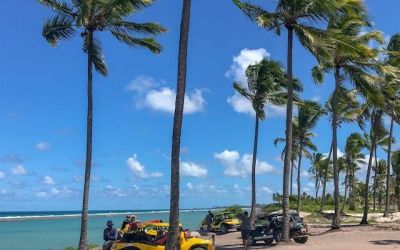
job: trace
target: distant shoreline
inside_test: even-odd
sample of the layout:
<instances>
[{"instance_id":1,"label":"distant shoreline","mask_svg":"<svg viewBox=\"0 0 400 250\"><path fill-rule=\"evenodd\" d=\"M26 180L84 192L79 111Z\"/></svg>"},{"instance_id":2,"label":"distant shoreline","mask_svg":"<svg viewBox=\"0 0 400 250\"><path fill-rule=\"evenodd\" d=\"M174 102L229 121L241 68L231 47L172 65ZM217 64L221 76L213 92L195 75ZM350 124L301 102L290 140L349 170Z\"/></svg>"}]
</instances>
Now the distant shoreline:
<instances>
[{"instance_id":1,"label":"distant shoreline","mask_svg":"<svg viewBox=\"0 0 400 250\"><path fill-rule=\"evenodd\" d=\"M2 216L2 213L0 211L0 222L20 221L35 220L48 220L59 219L74 218L78 218L82 216L78 211L55 211L51 212L48 212L48 214L43 214L44 212L36 212L41 214L34 215L35 212L29 212L29 213L33 215L16 215ZM144 214L165 213L169 213L169 210L140 210L134 211L120 210L121 212L116 211L112 212L106 212L105 210L97 213L89 212L89 217L109 217L125 215L132 214ZM180 212L182 213L193 212L205 212L211 209L182 209ZM24 212L17 212L14 214L23 214ZM78 213L67 214L72 212L76 212ZM55 214L57 213L61 213L64 212L64 214ZM11 211L6 213L12 213Z\"/></svg>"}]
</instances>

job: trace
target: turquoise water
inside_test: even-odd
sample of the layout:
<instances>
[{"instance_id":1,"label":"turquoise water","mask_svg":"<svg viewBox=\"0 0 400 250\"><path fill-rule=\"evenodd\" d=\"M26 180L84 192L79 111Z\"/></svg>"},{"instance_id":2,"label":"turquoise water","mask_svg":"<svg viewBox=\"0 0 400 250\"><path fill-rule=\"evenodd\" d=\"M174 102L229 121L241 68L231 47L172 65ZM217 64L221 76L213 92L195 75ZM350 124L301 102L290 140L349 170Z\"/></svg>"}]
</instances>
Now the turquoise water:
<instances>
[{"instance_id":1,"label":"turquoise water","mask_svg":"<svg viewBox=\"0 0 400 250\"><path fill-rule=\"evenodd\" d=\"M62 250L69 246L77 246L79 239L80 217L55 217L48 219L27 219L15 221L0 221L0 250ZM112 219L116 228L120 227L125 216L120 214L111 214L107 215L93 215L89 217L88 230L88 242L102 245L102 232L105 226L107 220ZM207 211L182 211L180 214L180 220L184 227L193 230L197 229L202 219L206 215ZM169 212L156 212L136 212L137 218L142 221L154 219L161 219L168 222ZM0 214L0 219L5 217L4 214ZM6 216L15 216L15 213ZM56 215L64 215L64 213L60 213ZM34 212L31 216L36 216ZM41 216L49 215L45 213ZM27 216L24 214L18 216Z\"/></svg>"}]
</instances>

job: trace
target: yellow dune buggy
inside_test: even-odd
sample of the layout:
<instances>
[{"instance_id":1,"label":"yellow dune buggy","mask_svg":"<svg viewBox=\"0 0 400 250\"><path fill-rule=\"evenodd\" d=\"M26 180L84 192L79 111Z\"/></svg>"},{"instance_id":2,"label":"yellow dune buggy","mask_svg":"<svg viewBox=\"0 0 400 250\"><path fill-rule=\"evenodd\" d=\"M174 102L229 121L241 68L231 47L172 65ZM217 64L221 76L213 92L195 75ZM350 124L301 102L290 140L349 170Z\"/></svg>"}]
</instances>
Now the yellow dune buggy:
<instances>
[{"instance_id":1,"label":"yellow dune buggy","mask_svg":"<svg viewBox=\"0 0 400 250\"><path fill-rule=\"evenodd\" d=\"M165 246L167 238L168 232L167 232L169 224L167 223L146 223L146 225L142 225L138 230L131 232L125 233L123 239L117 241L113 243L110 250L165 250ZM191 237L188 231L184 231L181 226L180 239L180 250L215 250L214 244L212 241L199 238Z\"/></svg>"},{"instance_id":2,"label":"yellow dune buggy","mask_svg":"<svg viewBox=\"0 0 400 250\"><path fill-rule=\"evenodd\" d=\"M220 232L223 234L227 233L230 229L234 229L239 230L241 223L241 221L237 218L233 214L228 212L223 212L225 213L219 213L214 216L214 219L211 223L207 221L208 217L204 218L200 227L200 230L206 230L210 232Z\"/></svg>"}]
</instances>

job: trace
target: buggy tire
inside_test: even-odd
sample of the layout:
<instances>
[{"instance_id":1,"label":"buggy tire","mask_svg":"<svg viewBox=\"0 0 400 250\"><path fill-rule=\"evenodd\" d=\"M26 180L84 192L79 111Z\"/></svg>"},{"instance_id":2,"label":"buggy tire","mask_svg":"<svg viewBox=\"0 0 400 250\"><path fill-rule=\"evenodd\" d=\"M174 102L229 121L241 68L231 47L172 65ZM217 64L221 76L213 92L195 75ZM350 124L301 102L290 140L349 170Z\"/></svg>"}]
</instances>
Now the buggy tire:
<instances>
[{"instance_id":1,"label":"buggy tire","mask_svg":"<svg viewBox=\"0 0 400 250\"><path fill-rule=\"evenodd\" d=\"M220 229L222 234L226 234L228 231L228 226L225 224L221 224L221 225Z\"/></svg>"},{"instance_id":2,"label":"buggy tire","mask_svg":"<svg viewBox=\"0 0 400 250\"><path fill-rule=\"evenodd\" d=\"M254 238L254 236L250 235L249 236L249 237L247 241L247 245L249 246L253 246L257 243L256 242Z\"/></svg>"},{"instance_id":3,"label":"buggy tire","mask_svg":"<svg viewBox=\"0 0 400 250\"><path fill-rule=\"evenodd\" d=\"M191 248L189 249L191 250L207 250L205 247L201 246L195 246Z\"/></svg>"},{"instance_id":4,"label":"buggy tire","mask_svg":"<svg viewBox=\"0 0 400 250\"><path fill-rule=\"evenodd\" d=\"M270 245L272 244L274 239L267 239L269 240L264 240L265 244L269 246Z\"/></svg>"},{"instance_id":5,"label":"buggy tire","mask_svg":"<svg viewBox=\"0 0 400 250\"><path fill-rule=\"evenodd\" d=\"M294 241L297 243L303 244L307 242L308 240L308 236L306 236L302 237L294 238Z\"/></svg>"},{"instance_id":6,"label":"buggy tire","mask_svg":"<svg viewBox=\"0 0 400 250\"><path fill-rule=\"evenodd\" d=\"M273 237L275 241L277 244L281 241L282 237L282 231L280 230L276 230L273 235Z\"/></svg>"}]
</instances>

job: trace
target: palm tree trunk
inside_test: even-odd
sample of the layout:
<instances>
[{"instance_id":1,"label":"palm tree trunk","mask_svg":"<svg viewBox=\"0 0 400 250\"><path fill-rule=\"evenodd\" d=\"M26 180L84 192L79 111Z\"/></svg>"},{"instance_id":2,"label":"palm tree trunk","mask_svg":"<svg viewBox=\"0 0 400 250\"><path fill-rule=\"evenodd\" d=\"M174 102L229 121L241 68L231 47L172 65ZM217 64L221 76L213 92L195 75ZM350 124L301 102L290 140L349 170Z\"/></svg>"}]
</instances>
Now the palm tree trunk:
<instances>
[{"instance_id":1,"label":"palm tree trunk","mask_svg":"<svg viewBox=\"0 0 400 250\"><path fill-rule=\"evenodd\" d=\"M389 213L389 209L390 189L390 183L391 163L391 151L392 139L393 133L394 121L393 117L391 117L391 121L389 135L388 153L387 158L387 164L386 183L386 187L385 204L384 217L388 217Z\"/></svg>"},{"instance_id":2,"label":"palm tree trunk","mask_svg":"<svg viewBox=\"0 0 400 250\"><path fill-rule=\"evenodd\" d=\"M284 163L283 186L283 200L282 204L283 214L282 240L285 242L289 242L289 179L290 165L292 154L292 146L293 142L292 133L293 99L292 73L292 67L293 45L293 27L288 27L288 38L287 61L287 89L288 93L287 100L287 105L286 128L286 147Z\"/></svg>"},{"instance_id":3,"label":"palm tree trunk","mask_svg":"<svg viewBox=\"0 0 400 250\"><path fill-rule=\"evenodd\" d=\"M361 224L368 224L368 220L369 200L369 183L372 165L373 157L376 145L376 138L375 133L376 129L380 122L382 111L377 111L376 110L377 114L373 115L371 119L371 145L367 173L365 185L364 196L364 210L362 219L360 223Z\"/></svg>"},{"instance_id":4,"label":"palm tree trunk","mask_svg":"<svg viewBox=\"0 0 400 250\"><path fill-rule=\"evenodd\" d=\"M326 160L324 171L323 189L322 192L322 199L320 207L320 212L322 212L325 204L326 187L327 181L328 169L330 164L330 160L333 149L332 143L331 145L328 157Z\"/></svg>"},{"instance_id":5,"label":"palm tree trunk","mask_svg":"<svg viewBox=\"0 0 400 250\"><path fill-rule=\"evenodd\" d=\"M293 175L294 163L293 159L291 159L291 163L290 178L290 197L293 193Z\"/></svg>"},{"instance_id":6,"label":"palm tree trunk","mask_svg":"<svg viewBox=\"0 0 400 250\"><path fill-rule=\"evenodd\" d=\"M184 0L183 5L180 32L178 62L177 85L177 89L175 105L175 109L173 127L172 143L171 162L171 187L170 200L169 231L166 246L166 250L176 250L180 249L180 240L179 217L179 196L180 192L179 188L180 178L179 172L180 150L181 131L182 125L184 105L184 100L186 84L187 58L187 53L189 33L190 17L191 0Z\"/></svg>"},{"instance_id":7,"label":"palm tree trunk","mask_svg":"<svg viewBox=\"0 0 400 250\"><path fill-rule=\"evenodd\" d=\"M344 198L341 210L342 214L343 213L345 206L347 198L348 184L348 177L349 167L351 166L347 165L346 169L345 180L344 188L345 188Z\"/></svg>"},{"instance_id":8,"label":"palm tree trunk","mask_svg":"<svg viewBox=\"0 0 400 250\"><path fill-rule=\"evenodd\" d=\"M317 202L318 195L320 184L320 179L318 179L320 178L316 179L315 187L316 191L315 195L315 199Z\"/></svg>"},{"instance_id":9,"label":"palm tree trunk","mask_svg":"<svg viewBox=\"0 0 400 250\"><path fill-rule=\"evenodd\" d=\"M253 150L252 169L252 197L251 208L250 221L252 226L254 226L255 219L256 215L256 167L257 153L258 141L258 137L259 119L257 115L256 116L255 128L254 141Z\"/></svg>"},{"instance_id":10,"label":"palm tree trunk","mask_svg":"<svg viewBox=\"0 0 400 250\"><path fill-rule=\"evenodd\" d=\"M395 192L397 199L397 208L399 213L400 211L400 174L399 172L396 176L396 183Z\"/></svg>"},{"instance_id":11,"label":"palm tree trunk","mask_svg":"<svg viewBox=\"0 0 400 250\"><path fill-rule=\"evenodd\" d=\"M303 143L301 139L300 140L300 146L298 159L297 184L297 190L298 188L297 197L297 211L300 212L301 198L301 178L300 180L301 174L301 163L302 157Z\"/></svg>"},{"instance_id":12,"label":"palm tree trunk","mask_svg":"<svg viewBox=\"0 0 400 250\"><path fill-rule=\"evenodd\" d=\"M336 229L340 228L340 213L339 209L340 205L339 194L339 171L337 161L337 128L338 116L337 112L338 100L338 93L340 85L340 71L339 73L340 68L336 66L335 69L335 89L333 95L333 112L332 127L333 135L332 140L333 140L332 144L333 150L333 165L334 187L334 199L335 211L332 223L332 229Z\"/></svg>"},{"instance_id":13,"label":"palm tree trunk","mask_svg":"<svg viewBox=\"0 0 400 250\"><path fill-rule=\"evenodd\" d=\"M92 82L92 70L93 60L92 56L93 36L93 30L87 30L87 35L86 35L88 51L87 52L87 126L86 149L85 172L83 195L82 207L81 216L81 225L79 246L78 249L80 250L84 250L88 249L87 238L88 211L89 194L90 180L91 169L92 155L92 123L93 115Z\"/></svg>"},{"instance_id":14,"label":"palm tree trunk","mask_svg":"<svg viewBox=\"0 0 400 250\"><path fill-rule=\"evenodd\" d=\"M377 156L377 148L376 146L374 151L375 159L375 164L374 175L373 192L373 210L376 210L376 196L377 180L377 169L378 165Z\"/></svg>"}]
</instances>

